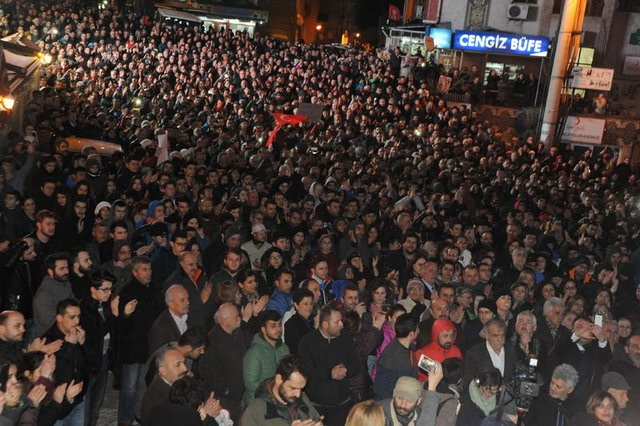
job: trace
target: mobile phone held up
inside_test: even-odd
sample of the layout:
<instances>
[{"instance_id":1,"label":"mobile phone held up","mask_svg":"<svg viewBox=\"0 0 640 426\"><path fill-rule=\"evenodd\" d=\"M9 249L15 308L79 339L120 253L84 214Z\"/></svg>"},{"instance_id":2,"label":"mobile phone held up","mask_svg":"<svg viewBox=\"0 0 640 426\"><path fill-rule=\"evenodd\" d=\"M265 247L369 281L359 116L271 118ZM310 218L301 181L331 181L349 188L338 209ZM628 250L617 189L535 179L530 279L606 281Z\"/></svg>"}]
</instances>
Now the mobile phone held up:
<instances>
[{"instance_id":1,"label":"mobile phone held up","mask_svg":"<svg viewBox=\"0 0 640 426\"><path fill-rule=\"evenodd\" d=\"M418 364L419 368L420 368L430 374L437 365L437 362L427 356L423 354L422 354L419 359Z\"/></svg>"}]
</instances>

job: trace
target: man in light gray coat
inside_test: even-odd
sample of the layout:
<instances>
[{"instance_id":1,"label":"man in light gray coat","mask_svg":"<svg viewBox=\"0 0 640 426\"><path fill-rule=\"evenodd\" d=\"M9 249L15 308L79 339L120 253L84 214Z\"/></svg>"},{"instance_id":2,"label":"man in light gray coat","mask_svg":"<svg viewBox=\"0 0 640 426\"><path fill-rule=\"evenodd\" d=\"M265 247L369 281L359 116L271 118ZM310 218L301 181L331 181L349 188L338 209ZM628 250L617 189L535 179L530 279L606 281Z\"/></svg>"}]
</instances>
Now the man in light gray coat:
<instances>
[{"instance_id":1,"label":"man in light gray coat","mask_svg":"<svg viewBox=\"0 0 640 426\"><path fill-rule=\"evenodd\" d=\"M35 330L36 336L38 337L45 333L52 325L55 321L57 304L64 299L73 298L73 294L70 282L68 281L69 275L69 267L67 254L63 252L50 254L45 260L45 268L46 274L36 292L33 303Z\"/></svg>"}]
</instances>

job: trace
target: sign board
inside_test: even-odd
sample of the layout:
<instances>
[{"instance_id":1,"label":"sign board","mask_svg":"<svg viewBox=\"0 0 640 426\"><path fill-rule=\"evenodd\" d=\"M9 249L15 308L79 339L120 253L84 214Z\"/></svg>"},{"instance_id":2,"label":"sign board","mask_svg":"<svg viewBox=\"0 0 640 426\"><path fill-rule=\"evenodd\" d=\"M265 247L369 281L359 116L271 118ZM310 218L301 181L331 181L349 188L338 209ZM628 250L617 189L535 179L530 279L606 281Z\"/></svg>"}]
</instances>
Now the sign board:
<instances>
[{"instance_id":1,"label":"sign board","mask_svg":"<svg viewBox=\"0 0 640 426\"><path fill-rule=\"evenodd\" d=\"M302 115L309 117L310 122L318 123L322 122L322 115L323 105L319 104L304 103L300 103L297 114Z\"/></svg>"},{"instance_id":2,"label":"sign board","mask_svg":"<svg viewBox=\"0 0 640 426\"><path fill-rule=\"evenodd\" d=\"M425 47L428 52L433 52L431 51L435 50L435 45L434 40L432 37L428 36L424 38Z\"/></svg>"},{"instance_id":3,"label":"sign board","mask_svg":"<svg viewBox=\"0 0 640 426\"><path fill-rule=\"evenodd\" d=\"M465 51L482 52L528 56L546 57L549 49L549 39L545 37L513 34L475 31L465 31L463 30L454 32L454 48Z\"/></svg>"},{"instance_id":4,"label":"sign board","mask_svg":"<svg viewBox=\"0 0 640 426\"><path fill-rule=\"evenodd\" d=\"M626 56L623 67L623 75L640 75L640 57L636 56Z\"/></svg>"},{"instance_id":5,"label":"sign board","mask_svg":"<svg viewBox=\"0 0 640 426\"><path fill-rule=\"evenodd\" d=\"M597 144L601 144L603 136L606 120L602 119L572 116L568 116L566 120L562 136L562 140L578 143Z\"/></svg>"},{"instance_id":6,"label":"sign board","mask_svg":"<svg viewBox=\"0 0 640 426\"><path fill-rule=\"evenodd\" d=\"M451 47L452 30L447 28L442 28L430 27L428 35L433 38L434 42L436 48L443 49L450 49Z\"/></svg>"},{"instance_id":7,"label":"sign board","mask_svg":"<svg viewBox=\"0 0 640 426\"><path fill-rule=\"evenodd\" d=\"M572 78L571 87L582 89L607 91L611 90L611 87L614 74L614 69L603 68L583 67L575 66L572 70L571 74Z\"/></svg>"}]
</instances>

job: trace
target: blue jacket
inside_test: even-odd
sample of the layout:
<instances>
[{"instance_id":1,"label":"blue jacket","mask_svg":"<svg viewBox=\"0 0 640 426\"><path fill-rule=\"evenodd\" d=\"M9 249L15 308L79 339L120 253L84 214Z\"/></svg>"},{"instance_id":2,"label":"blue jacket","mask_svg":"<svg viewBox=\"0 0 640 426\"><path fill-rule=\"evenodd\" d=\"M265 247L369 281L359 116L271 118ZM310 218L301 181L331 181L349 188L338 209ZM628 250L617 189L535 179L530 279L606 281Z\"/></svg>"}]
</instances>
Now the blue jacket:
<instances>
[{"instance_id":1,"label":"blue jacket","mask_svg":"<svg viewBox=\"0 0 640 426\"><path fill-rule=\"evenodd\" d=\"M269 301L266 306L266 310L273 310L277 312L282 316L292 305L292 297L290 293L284 293L276 288L271 296Z\"/></svg>"}]
</instances>

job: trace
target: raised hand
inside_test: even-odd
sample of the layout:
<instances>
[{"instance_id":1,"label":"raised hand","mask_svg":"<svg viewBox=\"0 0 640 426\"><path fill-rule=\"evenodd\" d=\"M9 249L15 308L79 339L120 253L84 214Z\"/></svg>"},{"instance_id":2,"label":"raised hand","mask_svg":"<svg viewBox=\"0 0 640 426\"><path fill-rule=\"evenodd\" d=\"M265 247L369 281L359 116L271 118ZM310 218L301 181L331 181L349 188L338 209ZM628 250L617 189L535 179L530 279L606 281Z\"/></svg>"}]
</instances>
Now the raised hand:
<instances>
[{"instance_id":1,"label":"raised hand","mask_svg":"<svg viewBox=\"0 0 640 426\"><path fill-rule=\"evenodd\" d=\"M136 299L133 299L125 305L124 310L124 315L126 316L130 316L136 309L138 302Z\"/></svg>"},{"instance_id":2,"label":"raised hand","mask_svg":"<svg viewBox=\"0 0 640 426\"><path fill-rule=\"evenodd\" d=\"M70 330L69 333L66 333L65 336L64 340L69 343L73 344L77 344L78 342L78 336L75 330Z\"/></svg>"},{"instance_id":3,"label":"raised hand","mask_svg":"<svg viewBox=\"0 0 640 426\"><path fill-rule=\"evenodd\" d=\"M44 385L40 384L35 386L34 386L31 390L28 395L28 397L33 403L35 407L38 407L47 394L46 388Z\"/></svg>"},{"instance_id":4,"label":"raised hand","mask_svg":"<svg viewBox=\"0 0 640 426\"><path fill-rule=\"evenodd\" d=\"M253 315L256 316L260 314L265 308L269 300L269 296L263 295L265 296L260 297L256 302L252 304L253 308Z\"/></svg>"},{"instance_id":5,"label":"raised hand","mask_svg":"<svg viewBox=\"0 0 640 426\"><path fill-rule=\"evenodd\" d=\"M119 304L120 298L118 295L111 300L110 305L111 312L114 317L118 317L119 313Z\"/></svg>"},{"instance_id":6,"label":"raised hand","mask_svg":"<svg viewBox=\"0 0 640 426\"><path fill-rule=\"evenodd\" d=\"M377 313L374 318L373 321L373 326L378 329L381 329L386 319L386 315L382 313Z\"/></svg>"},{"instance_id":7,"label":"raised hand","mask_svg":"<svg viewBox=\"0 0 640 426\"><path fill-rule=\"evenodd\" d=\"M63 383L55 388L55 390L53 393L53 398L59 405L63 402L66 392L67 388L67 384Z\"/></svg>"},{"instance_id":8,"label":"raised hand","mask_svg":"<svg viewBox=\"0 0 640 426\"><path fill-rule=\"evenodd\" d=\"M252 303L248 303L241 308L241 315L242 319L244 322L248 322L251 318L253 315L253 305Z\"/></svg>"},{"instance_id":9,"label":"raised hand","mask_svg":"<svg viewBox=\"0 0 640 426\"><path fill-rule=\"evenodd\" d=\"M41 364L40 368L42 376L46 378L51 380L53 378L53 374L56 368L56 358L54 354L45 355L44 359Z\"/></svg>"},{"instance_id":10,"label":"raised hand","mask_svg":"<svg viewBox=\"0 0 640 426\"><path fill-rule=\"evenodd\" d=\"M204 410L207 415L215 418L220 413L221 409L220 402L216 399L214 398L214 394L215 393L211 392L208 399L205 401L204 406Z\"/></svg>"},{"instance_id":11,"label":"raised hand","mask_svg":"<svg viewBox=\"0 0 640 426\"><path fill-rule=\"evenodd\" d=\"M73 402L74 398L82 391L83 386L83 382L75 383L75 380L72 380L69 384L66 390L66 397L69 402Z\"/></svg>"},{"instance_id":12,"label":"raised hand","mask_svg":"<svg viewBox=\"0 0 640 426\"><path fill-rule=\"evenodd\" d=\"M46 354L52 354L58 351L62 346L64 342L62 339L59 339L54 341L43 346L42 351Z\"/></svg>"},{"instance_id":13,"label":"raised hand","mask_svg":"<svg viewBox=\"0 0 640 426\"><path fill-rule=\"evenodd\" d=\"M79 344L83 345L86 339L86 332L82 327L78 325L75 330L78 340Z\"/></svg>"}]
</instances>

